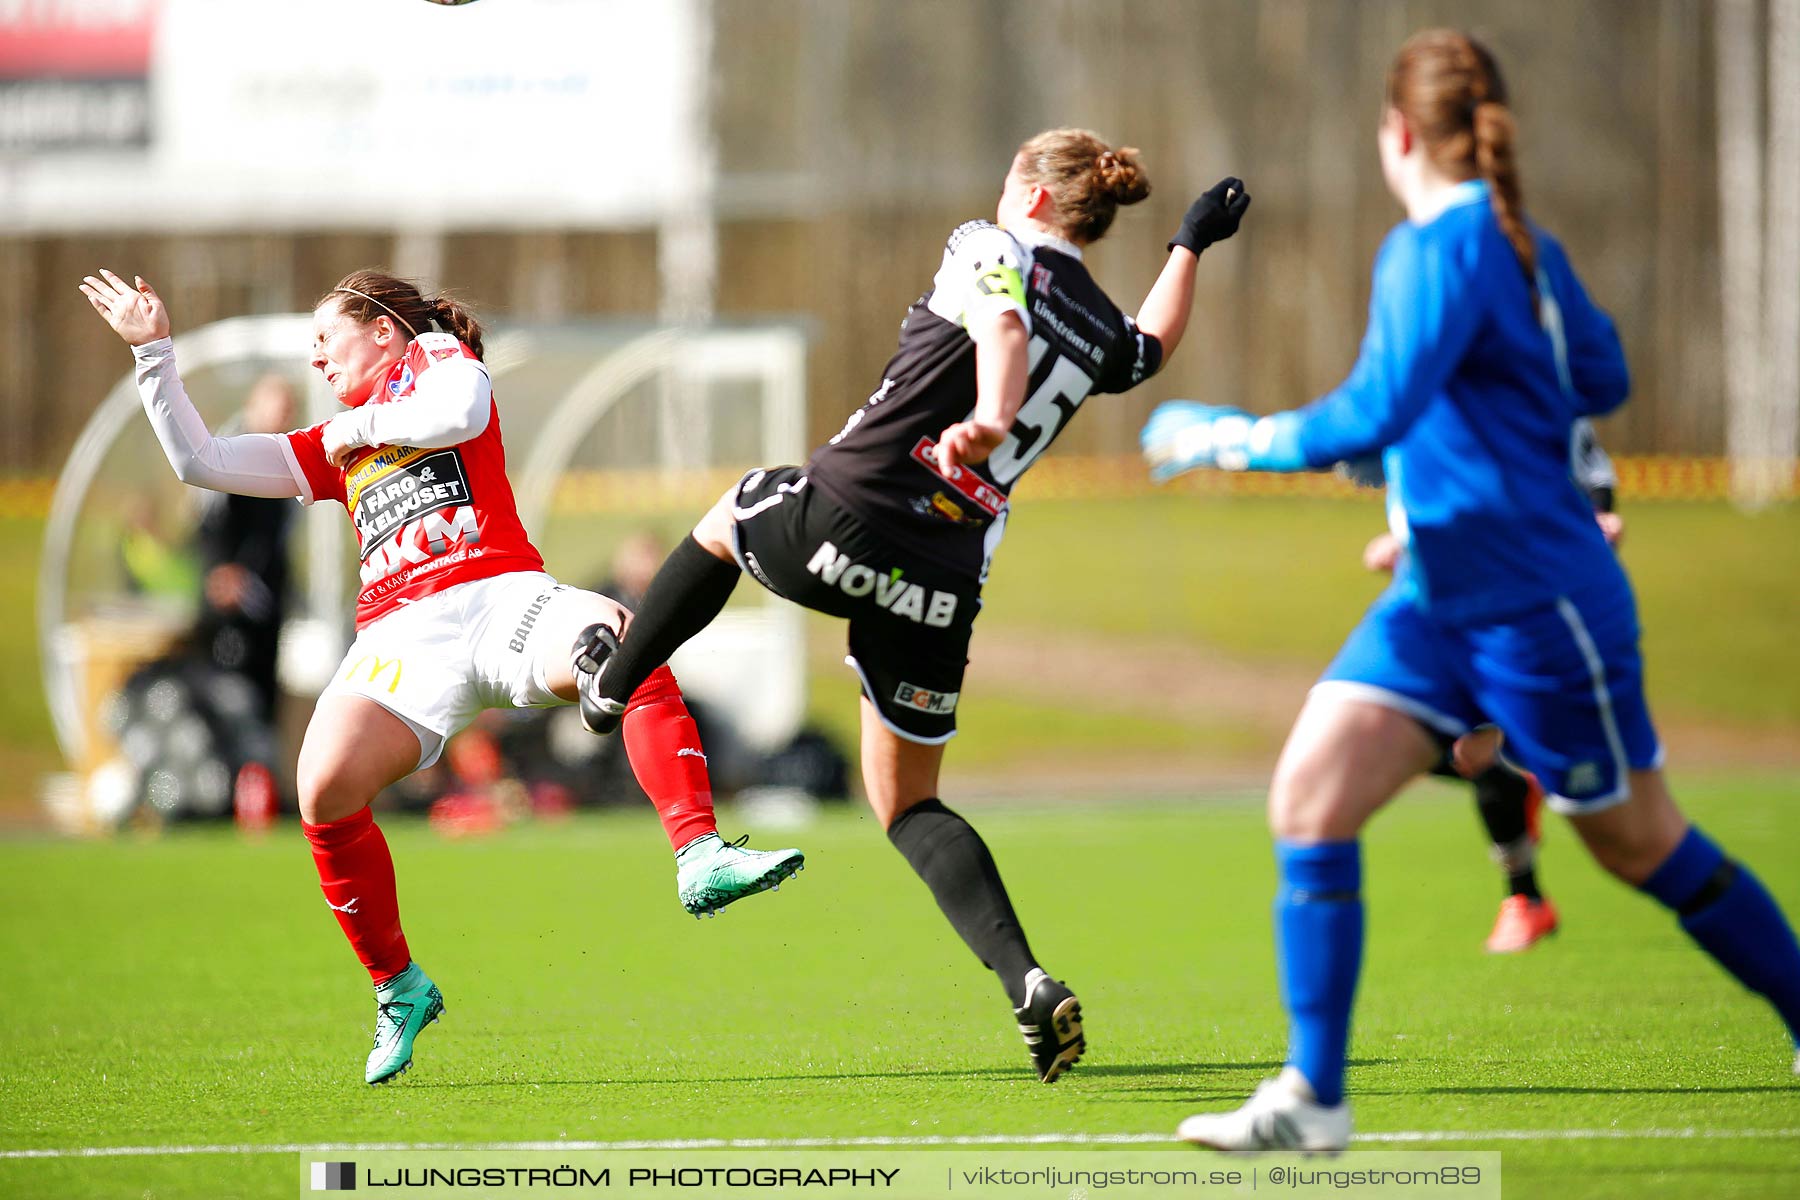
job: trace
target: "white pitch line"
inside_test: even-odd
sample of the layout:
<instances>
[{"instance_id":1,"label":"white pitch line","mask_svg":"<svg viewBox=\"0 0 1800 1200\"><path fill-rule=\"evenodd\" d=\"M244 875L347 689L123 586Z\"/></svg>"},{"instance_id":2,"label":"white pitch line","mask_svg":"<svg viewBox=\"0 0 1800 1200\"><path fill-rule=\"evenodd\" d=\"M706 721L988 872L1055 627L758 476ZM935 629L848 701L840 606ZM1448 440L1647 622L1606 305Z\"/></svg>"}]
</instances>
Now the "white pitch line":
<instances>
[{"instance_id":1,"label":"white pitch line","mask_svg":"<svg viewBox=\"0 0 1800 1200\"><path fill-rule=\"evenodd\" d=\"M1178 1144L1169 1133L1130 1133L1110 1134L1048 1133L1031 1135L944 1135L820 1137L814 1138L654 1139L601 1141L442 1142L426 1143L393 1142L237 1144L89 1147L0 1150L0 1160L220 1155L380 1152L438 1152L623 1151L644 1150L926 1148L943 1147ZM1355 1135L1355 1145L1502 1141L1675 1140L1711 1140L1800 1139L1800 1129L1709 1129L1691 1128L1377 1131Z\"/></svg>"}]
</instances>

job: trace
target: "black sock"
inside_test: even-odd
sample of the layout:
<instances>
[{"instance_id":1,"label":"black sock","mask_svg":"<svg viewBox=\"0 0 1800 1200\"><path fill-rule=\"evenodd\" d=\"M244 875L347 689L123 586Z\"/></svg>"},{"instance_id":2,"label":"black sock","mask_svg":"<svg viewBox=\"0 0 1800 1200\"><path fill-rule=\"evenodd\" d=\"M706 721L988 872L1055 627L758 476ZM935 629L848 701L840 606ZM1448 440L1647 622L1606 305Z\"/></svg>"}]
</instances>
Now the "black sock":
<instances>
[{"instance_id":1,"label":"black sock","mask_svg":"<svg viewBox=\"0 0 1800 1200\"><path fill-rule=\"evenodd\" d=\"M1533 900L1542 900L1534 866L1528 866L1518 871L1508 872L1508 895L1521 895Z\"/></svg>"},{"instance_id":2,"label":"black sock","mask_svg":"<svg viewBox=\"0 0 1800 1200\"><path fill-rule=\"evenodd\" d=\"M740 578L738 564L717 558L689 535L671 553L652 580L620 646L601 671L598 694L624 705L652 672L665 663L682 644L706 627L722 610Z\"/></svg>"},{"instance_id":3,"label":"black sock","mask_svg":"<svg viewBox=\"0 0 1800 1200\"><path fill-rule=\"evenodd\" d=\"M1542 899L1535 874L1535 858L1529 838L1525 803L1529 785L1523 775L1502 762L1497 762L1474 780L1478 810L1494 848L1494 858L1507 874L1509 894Z\"/></svg>"},{"instance_id":4,"label":"black sock","mask_svg":"<svg viewBox=\"0 0 1800 1200\"><path fill-rule=\"evenodd\" d=\"M965 820L933 797L918 804L898 816L888 830L888 837L928 886L953 927L982 962L998 974L1015 1008L1025 1003L1024 977L1037 966L992 857L981 837Z\"/></svg>"}]
</instances>

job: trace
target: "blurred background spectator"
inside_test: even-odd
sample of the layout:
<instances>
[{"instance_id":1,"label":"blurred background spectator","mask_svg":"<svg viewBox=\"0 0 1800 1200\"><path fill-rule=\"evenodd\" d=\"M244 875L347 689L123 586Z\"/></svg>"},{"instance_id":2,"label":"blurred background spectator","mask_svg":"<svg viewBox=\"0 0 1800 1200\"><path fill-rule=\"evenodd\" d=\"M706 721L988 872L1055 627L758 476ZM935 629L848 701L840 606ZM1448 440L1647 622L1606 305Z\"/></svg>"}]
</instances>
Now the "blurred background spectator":
<instances>
[{"instance_id":1,"label":"blurred background spectator","mask_svg":"<svg viewBox=\"0 0 1800 1200\"><path fill-rule=\"evenodd\" d=\"M99 771L100 809L120 815L142 809L153 819L227 816L235 811L247 825L267 824L280 804L277 767L277 654L289 583L289 536L297 506L291 501L205 492L192 545L163 535L148 498L129 504L120 550L129 584L138 595L195 600L198 612L188 636L134 670L105 704L104 723L121 752ZM236 426L246 432L278 432L295 426L297 392L288 378L269 373L251 386Z\"/></svg>"},{"instance_id":2,"label":"blurred background spectator","mask_svg":"<svg viewBox=\"0 0 1800 1200\"><path fill-rule=\"evenodd\" d=\"M288 538L297 507L293 501L204 491L204 506L198 534L202 608L196 631L197 650L219 670L239 675L256 690L258 713L264 722L273 725L278 691L276 673L278 647L290 575ZM242 412L241 433L276 433L295 428L298 409L294 384L284 376L268 373L253 385Z\"/></svg>"}]
</instances>

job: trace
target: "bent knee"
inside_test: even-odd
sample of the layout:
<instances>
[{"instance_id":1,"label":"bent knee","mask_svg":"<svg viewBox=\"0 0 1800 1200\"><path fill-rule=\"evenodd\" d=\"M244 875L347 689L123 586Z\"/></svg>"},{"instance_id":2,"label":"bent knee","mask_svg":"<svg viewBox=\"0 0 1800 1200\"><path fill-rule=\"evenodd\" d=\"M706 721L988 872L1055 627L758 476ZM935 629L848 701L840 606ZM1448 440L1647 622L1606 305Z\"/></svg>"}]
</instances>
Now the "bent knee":
<instances>
[{"instance_id":1,"label":"bent knee","mask_svg":"<svg viewBox=\"0 0 1800 1200\"><path fill-rule=\"evenodd\" d=\"M1642 884L1666 861L1689 831L1687 820L1669 794L1658 772L1643 771L1632 773L1628 798L1617 806L1592 813L1571 814L1571 822L1598 865L1623 881L1636 885Z\"/></svg>"},{"instance_id":2,"label":"bent knee","mask_svg":"<svg viewBox=\"0 0 1800 1200\"><path fill-rule=\"evenodd\" d=\"M1584 839L1596 864L1619 880L1636 886L1647 880L1667 856L1666 850L1644 839L1632 837L1590 837Z\"/></svg>"},{"instance_id":3,"label":"bent knee","mask_svg":"<svg viewBox=\"0 0 1800 1200\"><path fill-rule=\"evenodd\" d=\"M1634 886L1641 885L1668 859L1684 832L1683 828L1670 829L1660 826L1616 829L1580 829L1581 836L1596 863L1613 876Z\"/></svg>"},{"instance_id":4,"label":"bent knee","mask_svg":"<svg viewBox=\"0 0 1800 1200\"><path fill-rule=\"evenodd\" d=\"M352 815L371 802L379 788L372 783L366 770L360 769L354 760L341 755L303 753L297 766L296 777L297 800L302 820L308 824L323 824Z\"/></svg>"},{"instance_id":5,"label":"bent knee","mask_svg":"<svg viewBox=\"0 0 1800 1200\"><path fill-rule=\"evenodd\" d=\"M1277 839L1310 841L1335 840L1355 835L1358 823L1350 817L1355 807L1341 769L1315 756L1284 756L1271 783L1267 814L1270 831Z\"/></svg>"},{"instance_id":6,"label":"bent knee","mask_svg":"<svg viewBox=\"0 0 1800 1200\"><path fill-rule=\"evenodd\" d=\"M633 615L631 610L617 600L598 592L585 592L582 598L582 602L567 623L581 630L594 623L605 624L622 638Z\"/></svg>"}]
</instances>

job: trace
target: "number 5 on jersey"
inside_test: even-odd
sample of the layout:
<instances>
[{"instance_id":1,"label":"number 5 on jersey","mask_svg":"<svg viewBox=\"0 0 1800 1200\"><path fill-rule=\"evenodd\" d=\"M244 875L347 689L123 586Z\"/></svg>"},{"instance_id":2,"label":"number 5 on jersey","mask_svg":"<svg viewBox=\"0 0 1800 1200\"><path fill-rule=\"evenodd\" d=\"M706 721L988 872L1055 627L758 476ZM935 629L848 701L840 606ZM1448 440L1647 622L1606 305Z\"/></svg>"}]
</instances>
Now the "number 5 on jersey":
<instances>
[{"instance_id":1,"label":"number 5 on jersey","mask_svg":"<svg viewBox=\"0 0 1800 1200\"><path fill-rule=\"evenodd\" d=\"M1044 451L1071 419L1093 387L1093 381L1077 364L1061 354L1053 355L1048 371L1020 408L1007 438L990 456L988 466L993 478L1003 486L1010 486ZM1040 335L1034 335L1029 344L1028 361L1031 372L1035 377L1050 347L1048 341Z\"/></svg>"}]
</instances>

